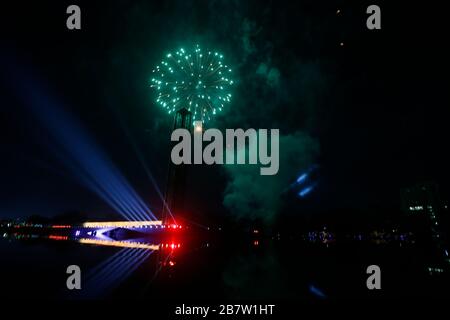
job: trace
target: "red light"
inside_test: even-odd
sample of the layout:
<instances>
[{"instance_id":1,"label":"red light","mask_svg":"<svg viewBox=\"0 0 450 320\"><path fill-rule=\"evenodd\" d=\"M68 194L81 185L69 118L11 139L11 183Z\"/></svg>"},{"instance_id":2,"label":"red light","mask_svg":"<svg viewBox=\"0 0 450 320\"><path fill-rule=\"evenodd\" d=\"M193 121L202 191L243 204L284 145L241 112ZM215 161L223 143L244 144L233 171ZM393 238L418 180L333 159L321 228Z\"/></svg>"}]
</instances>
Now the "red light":
<instances>
[{"instance_id":1,"label":"red light","mask_svg":"<svg viewBox=\"0 0 450 320\"><path fill-rule=\"evenodd\" d=\"M68 240L68 238L69 237L65 236L51 235L50 234L48 238L54 240Z\"/></svg>"},{"instance_id":2,"label":"red light","mask_svg":"<svg viewBox=\"0 0 450 320\"><path fill-rule=\"evenodd\" d=\"M169 261L169 265L171 266L174 266L175 264L175 262L171 261Z\"/></svg>"},{"instance_id":3,"label":"red light","mask_svg":"<svg viewBox=\"0 0 450 320\"><path fill-rule=\"evenodd\" d=\"M259 245L259 241L257 240L256 239L253 243L254 246L258 246Z\"/></svg>"}]
</instances>

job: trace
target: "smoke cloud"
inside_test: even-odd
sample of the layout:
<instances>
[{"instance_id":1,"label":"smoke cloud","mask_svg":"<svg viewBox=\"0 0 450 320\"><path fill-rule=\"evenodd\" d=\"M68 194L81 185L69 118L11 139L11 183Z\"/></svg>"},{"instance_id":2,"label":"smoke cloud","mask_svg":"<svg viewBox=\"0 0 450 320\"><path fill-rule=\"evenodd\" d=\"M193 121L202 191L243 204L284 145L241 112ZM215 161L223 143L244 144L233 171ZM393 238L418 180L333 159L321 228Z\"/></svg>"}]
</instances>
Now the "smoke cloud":
<instances>
[{"instance_id":1,"label":"smoke cloud","mask_svg":"<svg viewBox=\"0 0 450 320\"><path fill-rule=\"evenodd\" d=\"M301 132L287 135L280 135L280 168L278 174L271 176L261 176L259 170L259 165L224 165L225 170L229 178L229 182L225 190L224 199L224 204L230 212L238 218L260 219L267 223L271 222L280 208L281 200L281 194L286 187L295 180L295 174L308 167L313 163L319 152L319 147L318 142L306 134Z\"/></svg>"}]
</instances>

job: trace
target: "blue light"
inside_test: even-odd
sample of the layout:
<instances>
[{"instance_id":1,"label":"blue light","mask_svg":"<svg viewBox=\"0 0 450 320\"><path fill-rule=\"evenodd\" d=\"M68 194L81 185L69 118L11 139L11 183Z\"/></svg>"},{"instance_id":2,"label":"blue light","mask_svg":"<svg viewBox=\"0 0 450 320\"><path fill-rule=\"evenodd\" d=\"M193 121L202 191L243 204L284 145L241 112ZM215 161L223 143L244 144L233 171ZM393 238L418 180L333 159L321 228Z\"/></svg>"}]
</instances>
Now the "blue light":
<instances>
[{"instance_id":1,"label":"blue light","mask_svg":"<svg viewBox=\"0 0 450 320\"><path fill-rule=\"evenodd\" d=\"M301 175L297 178L297 183L299 184L305 181L308 176L308 175L309 174L305 173Z\"/></svg>"},{"instance_id":2,"label":"blue light","mask_svg":"<svg viewBox=\"0 0 450 320\"><path fill-rule=\"evenodd\" d=\"M133 250L131 254L124 259L122 259L121 263L113 270L102 279L103 283L107 286L114 284L115 280L118 278L137 262L137 260L141 258L147 251L148 250L136 249L131 249Z\"/></svg>"},{"instance_id":3,"label":"blue light","mask_svg":"<svg viewBox=\"0 0 450 320\"><path fill-rule=\"evenodd\" d=\"M323 299L327 298L325 294L319 289L316 287L312 285L310 285L309 288L310 292L316 296L317 297Z\"/></svg>"},{"instance_id":4,"label":"blue light","mask_svg":"<svg viewBox=\"0 0 450 320\"><path fill-rule=\"evenodd\" d=\"M86 276L86 279L92 280L93 278L98 277L101 272L112 265L115 261L128 252L132 252L130 248L123 248L107 259L102 262L98 265L91 269L89 271Z\"/></svg>"},{"instance_id":5,"label":"blue light","mask_svg":"<svg viewBox=\"0 0 450 320\"><path fill-rule=\"evenodd\" d=\"M303 198L304 197L310 193L314 188L314 186L311 186L307 187L302 190L298 193L299 196Z\"/></svg>"}]
</instances>

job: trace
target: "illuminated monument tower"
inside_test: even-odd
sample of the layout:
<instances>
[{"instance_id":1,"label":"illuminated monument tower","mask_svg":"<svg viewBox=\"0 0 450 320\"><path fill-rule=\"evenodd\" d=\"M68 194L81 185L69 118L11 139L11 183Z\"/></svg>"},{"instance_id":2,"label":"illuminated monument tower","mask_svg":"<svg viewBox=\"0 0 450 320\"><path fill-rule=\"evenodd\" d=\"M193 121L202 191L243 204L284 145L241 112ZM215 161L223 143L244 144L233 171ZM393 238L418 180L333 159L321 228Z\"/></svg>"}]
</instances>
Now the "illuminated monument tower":
<instances>
[{"instance_id":1,"label":"illuminated monument tower","mask_svg":"<svg viewBox=\"0 0 450 320\"><path fill-rule=\"evenodd\" d=\"M169 114L174 115L174 124L173 129L185 128L191 132L194 122L200 123L199 130L203 129L203 124L222 111L231 100L230 88L233 83L231 77L232 69L223 62L223 55L219 52L204 50L198 45L185 49L181 48L174 53L167 53L162 61L155 67L151 81L151 87L157 90L156 103L165 109ZM187 173L186 165L173 165L170 160L168 181L165 198L167 206L163 208L163 220L167 220L171 212L176 215L182 211Z\"/></svg>"},{"instance_id":2,"label":"illuminated monument tower","mask_svg":"<svg viewBox=\"0 0 450 320\"><path fill-rule=\"evenodd\" d=\"M171 212L176 214L182 212L185 198L185 193L187 174L187 165L185 164L176 165L169 159L168 177L166 186L165 197L165 202L166 204L163 208L163 212L162 219L164 223L171 219ZM176 112L174 121L173 130L182 128L189 130L192 134L192 113L184 107Z\"/></svg>"}]
</instances>

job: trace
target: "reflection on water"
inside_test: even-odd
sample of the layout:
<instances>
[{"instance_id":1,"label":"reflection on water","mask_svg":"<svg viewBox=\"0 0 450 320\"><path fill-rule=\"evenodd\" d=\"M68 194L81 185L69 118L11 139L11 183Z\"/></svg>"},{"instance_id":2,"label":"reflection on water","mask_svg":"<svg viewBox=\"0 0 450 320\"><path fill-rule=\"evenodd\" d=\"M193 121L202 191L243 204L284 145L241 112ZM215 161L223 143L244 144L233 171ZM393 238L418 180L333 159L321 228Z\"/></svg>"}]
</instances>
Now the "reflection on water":
<instances>
[{"instance_id":1,"label":"reflection on water","mask_svg":"<svg viewBox=\"0 0 450 320\"><path fill-rule=\"evenodd\" d=\"M383 241L360 242L355 241L343 244L327 233L308 234L304 239L281 241L279 236L265 238L255 233L252 237L236 239L232 237L208 239L193 239L181 234L147 234L120 230L55 228L49 233L34 233L18 232L4 233L0 246L0 253L8 258L0 265L0 271L3 290L1 296L75 299L96 298L136 298L169 299L203 298L248 299L326 299L340 297L355 297L448 296L445 287L449 276L443 272L430 272L425 251L407 239L400 236L394 241L387 241L388 236L383 236ZM382 269L382 293L369 292L366 287L366 267L377 263ZM67 265L79 265L82 271L82 291L66 289Z\"/></svg>"},{"instance_id":2,"label":"reflection on water","mask_svg":"<svg viewBox=\"0 0 450 320\"><path fill-rule=\"evenodd\" d=\"M9 244L4 242L0 249L4 249L6 243L11 249L25 246L29 249L34 249L29 245L52 247L54 243L68 243L62 250L66 252L74 249L72 245L92 246L98 248L113 248L117 250L99 262L96 258L97 263L91 266L87 270L83 269L83 288L79 291L72 291L64 290L67 298L95 298L108 296L125 281L149 259L154 253L158 253L152 261L153 278L157 277L162 268L175 266L175 252L181 249L181 244L173 234L168 237L157 233L151 234L133 232L111 228L95 229L103 226L93 225L76 229L62 225L52 227L53 233L42 232L38 234L22 232L3 233L3 237ZM80 257L79 262L74 260L71 264L79 265L86 257ZM39 255L39 259L47 259L50 255ZM11 261L15 258L22 258L10 255ZM54 257L50 257L50 261L54 262ZM150 228L148 225L142 228Z\"/></svg>"},{"instance_id":3,"label":"reflection on water","mask_svg":"<svg viewBox=\"0 0 450 320\"><path fill-rule=\"evenodd\" d=\"M90 297L95 297L107 292L120 285L120 283L127 279L155 250L147 249L124 248L122 249L100 265L89 271L86 277L84 285L85 290L81 291L81 293Z\"/></svg>"}]
</instances>

